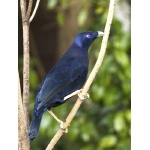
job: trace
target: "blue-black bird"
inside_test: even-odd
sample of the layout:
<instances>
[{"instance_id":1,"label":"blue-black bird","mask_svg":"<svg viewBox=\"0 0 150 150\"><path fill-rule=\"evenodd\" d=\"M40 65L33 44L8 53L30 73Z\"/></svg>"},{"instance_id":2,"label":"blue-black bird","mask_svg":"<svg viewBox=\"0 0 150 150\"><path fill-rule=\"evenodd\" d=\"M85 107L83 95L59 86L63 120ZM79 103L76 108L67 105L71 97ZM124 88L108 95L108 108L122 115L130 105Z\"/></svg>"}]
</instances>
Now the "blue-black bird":
<instances>
[{"instance_id":1,"label":"blue-black bird","mask_svg":"<svg viewBox=\"0 0 150 150\"><path fill-rule=\"evenodd\" d=\"M71 46L70 47L60 59L57 63L48 73L41 85L36 97L36 101L34 106L34 110L30 126L29 133L29 139L32 140L37 137L40 125L41 120L44 112L47 110L49 110L53 107L59 106L65 102L64 97L65 97L75 91L81 89L85 82L87 77L89 60L88 57L88 49L89 47L96 38L100 36L103 36L104 33L99 31L94 31L96 32L84 32L77 35L74 39Z\"/></svg>"}]
</instances>

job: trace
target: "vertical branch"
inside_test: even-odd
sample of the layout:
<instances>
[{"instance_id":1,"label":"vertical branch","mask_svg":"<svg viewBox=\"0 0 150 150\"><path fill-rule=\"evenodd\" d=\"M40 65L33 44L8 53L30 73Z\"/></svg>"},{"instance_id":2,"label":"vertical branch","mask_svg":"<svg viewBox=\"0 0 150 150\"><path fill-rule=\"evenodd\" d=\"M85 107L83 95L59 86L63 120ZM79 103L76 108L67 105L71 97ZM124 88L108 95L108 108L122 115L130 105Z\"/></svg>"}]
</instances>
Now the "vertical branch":
<instances>
[{"instance_id":1,"label":"vertical branch","mask_svg":"<svg viewBox=\"0 0 150 150\"><path fill-rule=\"evenodd\" d=\"M81 94L84 95L87 93L97 73L102 63L106 50L109 34L112 21L113 17L114 10L115 0L110 0L108 16L107 15L107 20L104 31L105 35L104 34L103 38L99 54L98 58L94 67L91 73L84 86ZM69 114L66 119L66 122L64 124L64 128L67 128L68 126L69 125L76 114L79 108L83 101L82 101L78 98L74 106ZM62 129L59 129L58 131L50 142L46 149L47 150L51 150L53 149L55 145L61 137L62 136L64 132L63 133Z\"/></svg>"},{"instance_id":2,"label":"vertical branch","mask_svg":"<svg viewBox=\"0 0 150 150\"><path fill-rule=\"evenodd\" d=\"M20 80L18 83L19 88L18 91L18 131L19 133L18 138L19 150L28 150L30 149L30 145L28 136L29 120L29 56L30 58L29 51L29 27L30 23L29 20L32 7L33 1L34 0L29 0L28 9L26 9L26 0L20 0L21 13L22 17L23 36L23 101L22 103L21 97L20 84Z\"/></svg>"},{"instance_id":3,"label":"vertical branch","mask_svg":"<svg viewBox=\"0 0 150 150\"><path fill-rule=\"evenodd\" d=\"M17 112L19 113L20 120L19 121L23 123L24 128L20 130L19 129L19 139L22 139L19 141L19 145L21 145L23 141L23 143L25 146L27 150L31 149L30 148L30 145L28 135L29 117L28 119L29 113L29 22L26 16L26 1L24 0L20 0L21 13L22 17L23 35L23 67L23 107L24 108L20 107L21 111ZM20 150L24 150L24 147L21 147ZM20 102L21 104L22 102L22 101ZM21 132L23 133L21 134L20 132ZM19 126L21 125L20 123ZM22 117L23 116L25 117Z\"/></svg>"},{"instance_id":4,"label":"vertical branch","mask_svg":"<svg viewBox=\"0 0 150 150\"><path fill-rule=\"evenodd\" d=\"M22 18L25 18L26 14L26 0L20 0L20 4L21 10Z\"/></svg>"},{"instance_id":5,"label":"vertical branch","mask_svg":"<svg viewBox=\"0 0 150 150\"><path fill-rule=\"evenodd\" d=\"M29 125L29 117L28 119L29 113L29 24L28 22L24 22L23 27L23 41L24 47L24 51L23 55L24 53L23 60L24 64L23 69L23 84L24 82L23 87L23 106L25 114L25 116L27 123L27 129Z\"/></svg>"},{"instance_id":6,"label":"vertical branch","mask_svg":"<svg viewBox=\"0 0 150 150\"><path fill-rule=\"evenodd\" d=\"M25 18L27 17L23 18L22 17L23 29L23 48L24 46L23 53L23 63L24 61L23 66L23 106L26 120L27 124L27 129L29 125L29 117L28 119L29 113L29 23L27 19Z\"/></svg>"},{"instance_id":7,"label":"vertical branch","mask_svg":"<svg viewBox=\"0 0 150 150\"><path fill-rule=\"evenodd\" d=\"M23 33L23 62L24 62L23 67L23 106L25 114L26 124L27 122L27 129L29 126L29 56L30 58L29 51L29 24L30 26L29 17L31 12L32 6L33 1L31 0L29 0L29 3L27 11L26 8L26 4L25 0L20 0L21 10L22 17ZM37 4L36 5L34 10L34 14L35 16L35 13L37 9ZM37 0L37 2L38 4L39 2L39 0ZM33 15L32 20L33 18L34 17Z\"/></svg>"},{"instance_id":8,"label":"vertical branch","mask_svg":"<svg viewBox=\"0 0 150 150\"><path fill-rule=\"evenodd\" d=\"M29 97L29 25L26 15L26 1L24 0L20 0L20 4L22 17L23 35L23 63L24 61L23 68L23 106L25 117L27 124L27 129L28 127L29 120L28 117L28 113Z\"/></svg>"},{"instance_id":9,"label":"vertical branch","mask_svg":"<svg viewBox=\"0 0 150 150\"><path fill-rule=\"evenodd\" d=\"M25 119L22 103L21 92L20 85L19 72L18 74L18 149L21 150L29 150L29 143L28 138L26 133L27 129L25 123Z\"/></svg>"},{"instance_id":10,"label":"vertical branch","mask_svg":"<svg viewBox=\"0 0 150 150\"><path fill-rule=\"evenodd\" d=\"M33 0L29 0L28 8L26 13L26 17L29 18L30 16L30 15L32 8Z\"/></svg>"}]
</instances>

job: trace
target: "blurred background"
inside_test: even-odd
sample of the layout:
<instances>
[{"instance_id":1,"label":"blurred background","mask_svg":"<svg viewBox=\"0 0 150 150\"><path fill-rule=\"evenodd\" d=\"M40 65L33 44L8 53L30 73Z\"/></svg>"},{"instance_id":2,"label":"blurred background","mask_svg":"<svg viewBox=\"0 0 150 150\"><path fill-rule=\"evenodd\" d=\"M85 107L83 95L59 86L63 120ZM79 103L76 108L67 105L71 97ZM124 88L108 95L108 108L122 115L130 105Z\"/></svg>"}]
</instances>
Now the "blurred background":
<instances>
[{"instance_id":1,"label":"blurred background","mask_svg":"<svg viewBox=\"0 0 150 150\"><path fill-rule=\"evenodd\" d=\"M56 150L130 150L130 125L131 117L130 119L131 112L130 108L131 104L131 83L130 78L131 74L130 69L131 56L130 17L130 7L131 5L130 0L117 0L115 10L114 16L105 57L101 67L89 91L90 99L85 100L82 104L71 124L72 125L68 128L69 132L63 135L54 148ZM39 87L46 74L58 60L68 48L76 34L87 31L103 31L106 22L109 4L109 0L82 0L41 0L35 17L31 23L30 30L30 119L32 114L36 95ZM43 116L38 137L31 142L31 150L42 150L46 148L49 142L53 137L59 128L59 124L46 112ZM22 36L22 27L20 9L20 5L18 5L19 13L18 17L19 23L18 35L19 39L18 62L22 86L23 57ZM74 105L76 98L72 98L66 103L56 108L51 109L64 122L66 117ZM90 47L89 52L89 73L90 73L96 61L99 51L101 43L101 38L97 38Z\"/></svg>"}]
</instances>

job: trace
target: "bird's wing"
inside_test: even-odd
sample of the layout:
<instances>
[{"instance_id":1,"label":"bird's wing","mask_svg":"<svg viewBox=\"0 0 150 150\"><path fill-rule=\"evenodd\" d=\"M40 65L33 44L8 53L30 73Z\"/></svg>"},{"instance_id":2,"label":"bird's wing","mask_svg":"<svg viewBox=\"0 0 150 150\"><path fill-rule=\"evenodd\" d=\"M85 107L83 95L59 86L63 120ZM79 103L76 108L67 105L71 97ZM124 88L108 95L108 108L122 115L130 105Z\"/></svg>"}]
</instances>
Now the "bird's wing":
<instances>
[{"instance_id":1,"label":"bird's wing","mask_svg":"<svg viewBox=\"0 0 150 150\"><path fill-rule=\"evenodd\" d=\"M72 63L68 64L64 67L64 64L61 65L56 67L49 73L44 81L38 94L37 97L39 104L37 109L39 109L44 105L56 94L69 84L69 83L74 81L82 72L83 68L81 64L77 62Z\"/></svg>"}]
</instances>

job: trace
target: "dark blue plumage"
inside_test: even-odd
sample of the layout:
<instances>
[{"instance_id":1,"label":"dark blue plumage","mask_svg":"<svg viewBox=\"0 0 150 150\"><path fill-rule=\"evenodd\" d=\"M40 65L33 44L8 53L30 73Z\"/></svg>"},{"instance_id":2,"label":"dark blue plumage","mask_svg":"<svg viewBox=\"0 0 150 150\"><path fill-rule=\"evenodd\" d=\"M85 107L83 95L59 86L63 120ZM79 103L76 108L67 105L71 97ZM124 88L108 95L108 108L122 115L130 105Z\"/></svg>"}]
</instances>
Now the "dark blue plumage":
<instances>
[{"instance_id":1,"label":"dark blue plumage","mask_svg":"<svg viewBox=\"0 0 150 150\"><path fill-rule=\"evenodd\" d=\"M47 110L62 104L67 101L62 100L66 96L77 90L81 89L84 84L86 80L88 69L88 63L89 65L88 56L88 49L89 47L96 37L104 35L103 34L103 33L98 31L94 32L86 32L78 34L75 38L72 44L68 50L61 58L58 62L50 71L47 75L42 84L37 94L31 124L30 123L29 136L30 140L31 140L37 137L41 120L43 113Z\"/></svg>"}]
</instances>

